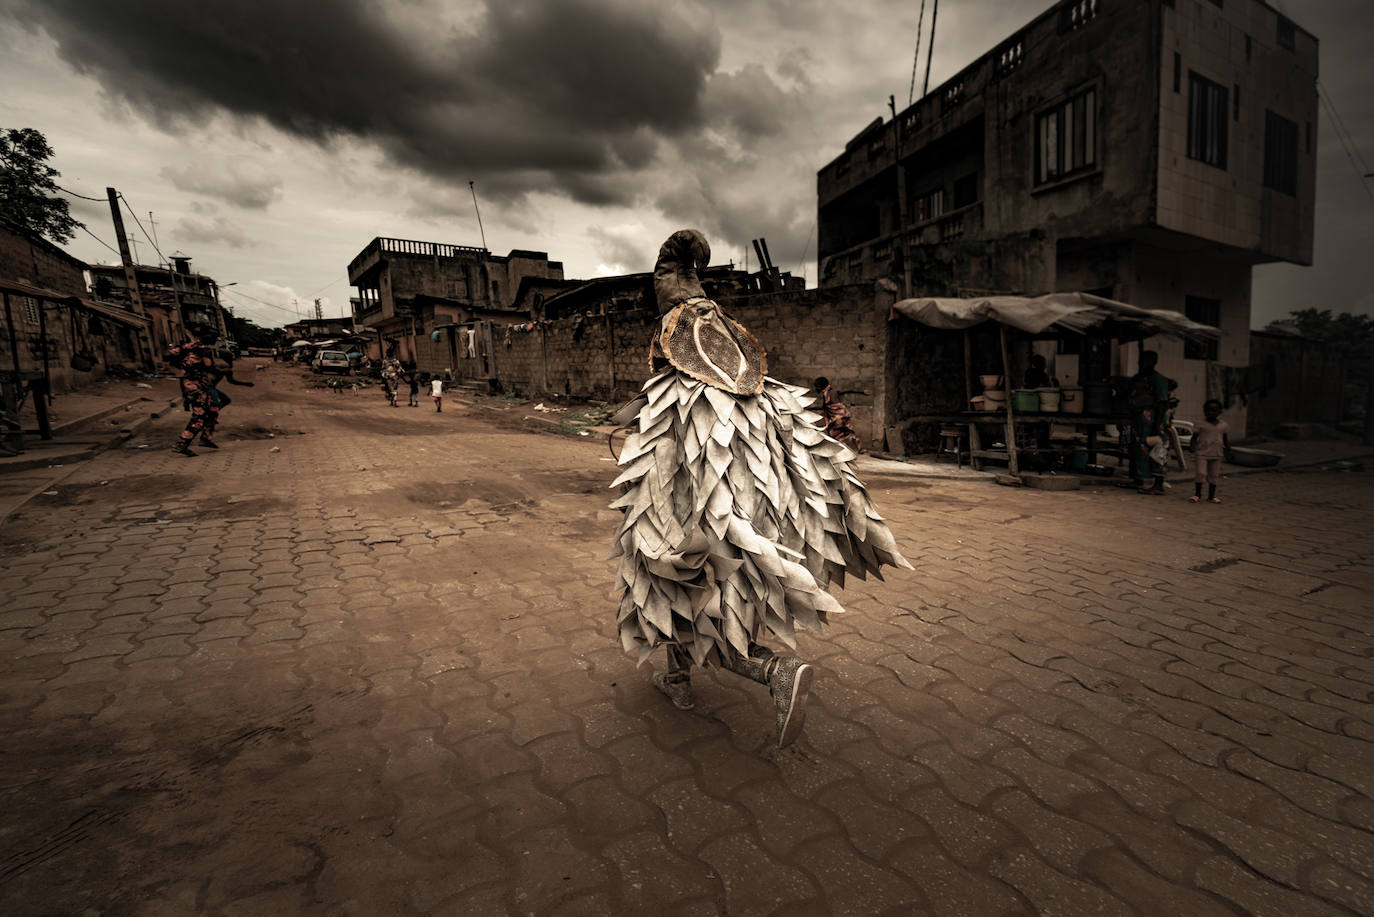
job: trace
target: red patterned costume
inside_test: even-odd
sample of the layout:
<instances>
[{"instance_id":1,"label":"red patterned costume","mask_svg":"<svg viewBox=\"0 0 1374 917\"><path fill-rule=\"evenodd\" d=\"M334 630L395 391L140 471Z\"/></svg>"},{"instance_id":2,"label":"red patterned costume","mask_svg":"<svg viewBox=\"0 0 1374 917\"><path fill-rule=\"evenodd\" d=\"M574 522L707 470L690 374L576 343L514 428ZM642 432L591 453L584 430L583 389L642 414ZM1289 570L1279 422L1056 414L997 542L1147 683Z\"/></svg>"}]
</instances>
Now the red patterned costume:
<instances>
[{"instance_id":1,"label":"red patterned costume","mask_svg":"<svg viewBox=\"0 0 1374 917\"><path fill-rule=\"evenodd\" d=\"M168 350L168 360L172 366L178 369L184 406L190 411L191 417L172 450L187 455L195 455L189 447L198 434L201 438L201 443L212 448L217 448L209 436L217 421L218 408L211 403L210 389L214 372L213 350L209 345L199 340L193 340Z\"/></svg>"}]
</instances>

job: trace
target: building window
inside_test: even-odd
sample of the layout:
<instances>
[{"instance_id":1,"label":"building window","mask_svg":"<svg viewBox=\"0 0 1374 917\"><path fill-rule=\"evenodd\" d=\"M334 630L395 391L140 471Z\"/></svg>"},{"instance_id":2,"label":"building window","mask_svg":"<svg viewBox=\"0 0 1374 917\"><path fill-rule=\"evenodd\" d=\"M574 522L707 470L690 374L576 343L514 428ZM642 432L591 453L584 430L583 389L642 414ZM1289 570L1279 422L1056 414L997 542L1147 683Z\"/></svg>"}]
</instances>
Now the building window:
<instances>
[{"instance_id":1,"label":"building window","mask_svg":"<svg viewBox=\"0 0 1374 917\"><path fill-rule=\"evenodd\" d=\"M1173 90L1176 94L1181 91L1181 54L1178 52L1174 52L1173 59Z\"/></svg>"},{"instance_id":2,"label":"building window","mask_svg":"<svg viewBox=\"0 0 1374 917\"><path fill-rule=\"evenodd\" d=\"M952 203L955 210L975 203L978 199L978 176L976 171L956 180L953 185Z\"/></svg>"},{"instance_id":3,"label":"building window","mask_svg":"<svg viewBox=\"0 0 1374 917\"><path fill-rule=\"evenodd\" d=\"M1189 116L1187 146L1188 157L1222 169L1227 166L1227 90L1190 70Z\"/></svg>"},{"instance_id":4,"label":"building window","mask_svg":"<svg viewBox=\"0 0 1374 917\"><path fill-rule=\"evenodd\" d=\"M1266 109L1263 185L1267 187L1289 195L1296 195L1298 143L1298 129L1296 123Z\"/></svg>"},{"instance_id":5,"label":"building window","mask_svg":"<svg viewBox=\"0 0 1374 917\"><path fill-rule=\"evenodd\" d=\"M1277 33L1276 38L1279 45L1290 50L1295 50L1296 27L1294 23L1280 15L1277 20Z\"/></svg>"},{"instance_id":6,"label":"building window","mask_svg":"<svg viewBox=\"0 0 1374 917\"><path fill-rule=\"evenodd\" d=\"M1193 296L1185 296L1185 314L1189 319L1198 323L1216 327L1220 327L1220 300ZM1202 341L1187 340L1184 346L1184 359L1206 360L1215 361L1218 356L1218 342L1213 339Z\"/></svg>"},{"instance_id":7,"label":"building window","mask_svg":"<svg viewBox=\"0 0 1374 917\"><path fill-rule=\"evenodd\" d=\"M1090 171L1096 167L1095 122L1095 89L1088 89L1036 117L1036 138L1035 185L1043 184L1081 172Z\"/></svg>"},{"instance_id":8,"label":"building window","mask_svg":"<svg viewBox=\"0 0 1374 917\"><path fill-rule=\"evenodd\" d=\"M944 212L944 201L943 188L937 188L922 195L917 198L913 209L915 222L922 223L940 217Z\"/></svg>"},{"instance_id":9,"label":"building window","mask_svg":"<svg viewBox=\"0 0 1374 917\"><path fill-rule=\"evenodd\" d=\"M40 322L39 307L37 301L30 297L20 297L24 320L27 325L38 326Z\"/></svg>"}]
</instances>

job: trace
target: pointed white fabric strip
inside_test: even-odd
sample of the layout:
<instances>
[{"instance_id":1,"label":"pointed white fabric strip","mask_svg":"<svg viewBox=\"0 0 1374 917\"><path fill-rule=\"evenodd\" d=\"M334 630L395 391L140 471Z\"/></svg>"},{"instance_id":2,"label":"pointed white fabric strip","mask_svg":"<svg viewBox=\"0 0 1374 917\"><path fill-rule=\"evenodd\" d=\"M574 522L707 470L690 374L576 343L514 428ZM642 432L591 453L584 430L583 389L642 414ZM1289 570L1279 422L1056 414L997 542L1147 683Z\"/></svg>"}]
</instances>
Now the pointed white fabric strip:
<instances>
[{"instance_id":1,"label":"pointed white fabric strip","mask_svg":"<svg viewBox=\"0 0 1374 917\"><path fill-rule=\"evenodd\" d=\"M696 664L720 663L723 646L747 654L749 643L772 639L795 647L794 625L814 630L844 608L825 590L849 571L863 578L887 565L911 569L849 466L854 454L822 432L805 390L767 378L758 396L734 396L671 369L645 382L636 424L619 457L621 473L613 485L625 491L611 506L625 514L611 554L618 558L619 622L622 645L643 663L658 644L673 643L687 651Z\"/></svg>"}]
</instances>

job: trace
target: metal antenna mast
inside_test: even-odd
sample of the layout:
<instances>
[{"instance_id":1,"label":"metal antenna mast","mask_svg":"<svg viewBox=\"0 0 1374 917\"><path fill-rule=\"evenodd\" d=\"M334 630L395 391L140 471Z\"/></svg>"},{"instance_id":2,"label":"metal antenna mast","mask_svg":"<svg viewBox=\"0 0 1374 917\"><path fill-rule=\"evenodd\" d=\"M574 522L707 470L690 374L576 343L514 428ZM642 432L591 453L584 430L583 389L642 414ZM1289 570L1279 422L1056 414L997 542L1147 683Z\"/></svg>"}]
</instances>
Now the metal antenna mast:
<instances>
[{"instance_id":1,"label":"metal antenna mast","mask_svg":"<svg viewBox=\"0 0 1374 917\"><path fill-rule=\"evenodd\" d=\"M487 248L480 212L475 191L475 182L470 180L469 184L474 203L474 207L479 225L479 232L481 236L483 249Z\"/></svg>"},{"instance_id":2,"label":"metal antenna mast","mask_svg":"<svg viewBox=\"0 0 1374 917\"><path fill-rule=\"evenodd\" d=\"M936 18L938 13L938 0L934 0L932 7L932 24L929 42L929 48L927 56L927 64L923 86L923 97L927 94L929 82L935 35Z\"/></svg>"},{"instance_id":3,"label":"metal antenna mast","mask_svg":"<svg viewBox=\"0 0 1374 917\"><path fill-rule=\"evenodd\" d=\"M918 17L918 27L916 37L916 46L909 91L908 105L910 106L914 100L914 88L917 76L920 52L921 33L924 16L925 0L922 0Z\"/></svg>"}]
</instances>

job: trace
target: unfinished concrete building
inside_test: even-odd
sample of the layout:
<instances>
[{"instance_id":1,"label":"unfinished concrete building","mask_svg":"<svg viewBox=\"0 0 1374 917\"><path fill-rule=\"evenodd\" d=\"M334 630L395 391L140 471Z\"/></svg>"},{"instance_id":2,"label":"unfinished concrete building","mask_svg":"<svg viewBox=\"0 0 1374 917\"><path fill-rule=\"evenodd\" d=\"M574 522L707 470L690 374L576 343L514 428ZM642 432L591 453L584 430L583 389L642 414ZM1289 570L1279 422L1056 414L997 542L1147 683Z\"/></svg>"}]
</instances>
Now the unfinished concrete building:
<instances>
[{"instance_id":1,"label":"unfinished concrete building","mask_svg":"<svg viewBox=\"0 0 1374 917\"><path fill-rule=\"evenodd\" d=\"M1221 329L1221 341L1204 345L1152 339L1163 373L1180 382L1181 416L1201 417L1201 404L1225 369L1248 366L1251 268L1274 260L1311 265L1315 190L1318 42L1263 0L1066 0L1055 5L887 123L878 118L818 173L820 274L822 287L890 276L910 295L952 296L978 292L1088 291L1145 307L1174 310ZM1135 348L1095 356L1091 373L1129 374L1135 370ZM1071 343L1050 356L1061 381L1080 382L1080 358ZM1238 405L1226 414L1235 430L1244 430L1244 409Z\"/></svg>"},{"instance_id":2,"label":"unfinished concrete building","mask_svg":"<svg viewBox=\"0 0 1374 917\"><path fill-rule=\"evenodd\" d=\"M394 352L401 360L430 362L443 356L431 354L425 343L437 328L482 318L514 315L516 298L524 278L563 279L563 263L549 260L546 252L513 250L506 256L493 255L489 250L479 247L378 237L373 239L348 265L348 277L358 294L354 302L354 324L366 328L388 352Z\"/></svg>"},{"instance_id":3,"label":"unfinished concrete building","mask_svg":"<svg viewBox=\"0 0 1374 917\"><path fill-rule=\"evenodd\" d=\"M173 253L170 266L135 265L134 270L143 307L150 320L154 351L158 359L171 347L183 342L189 337L189 325L205 325L218 329L221 336L227 337L227 328L219 298L219 286L213 278L192 271L190 256ZM92 295L98 300L112 303L123 309L134 310L125 268L121 265L90 265Z\"/></svg>"}]
</instances>

